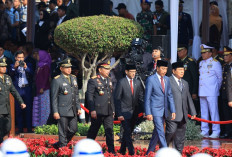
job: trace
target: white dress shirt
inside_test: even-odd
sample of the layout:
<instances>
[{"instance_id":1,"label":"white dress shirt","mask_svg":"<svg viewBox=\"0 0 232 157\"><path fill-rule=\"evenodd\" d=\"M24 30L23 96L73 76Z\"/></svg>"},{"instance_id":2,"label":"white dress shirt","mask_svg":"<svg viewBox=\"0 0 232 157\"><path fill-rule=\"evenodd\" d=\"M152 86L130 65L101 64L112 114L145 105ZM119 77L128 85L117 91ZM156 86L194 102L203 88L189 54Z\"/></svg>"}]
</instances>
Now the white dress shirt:
<instances>
[{"instance_id":1,"label":"white dress shirt","mask_svg":"<svg viewBox=\"0 0 232 157\"><path fill-rule=\"evenodd\" d=\"M161 84L161 77L156 71L156 74ZM163 76L164 88L165 86L165 81Z\"/></svg>"}]
</instances>

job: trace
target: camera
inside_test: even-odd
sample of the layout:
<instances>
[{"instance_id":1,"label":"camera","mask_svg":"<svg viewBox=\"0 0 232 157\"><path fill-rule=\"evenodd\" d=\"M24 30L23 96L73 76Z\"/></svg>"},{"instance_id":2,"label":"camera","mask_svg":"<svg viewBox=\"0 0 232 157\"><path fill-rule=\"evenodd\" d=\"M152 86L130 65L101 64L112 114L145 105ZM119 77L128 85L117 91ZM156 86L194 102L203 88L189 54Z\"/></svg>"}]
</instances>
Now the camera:
<instances>
[{"instance_id":1,"label":"camera","mask_svg":"<svg viewBox=\"0 0 232 157\"><path fill-rule=\"evenodd\" d=\"M20 60L19 62L19 66L22 67L24 67L24 61Z\"/></svg>"}]
</instances>

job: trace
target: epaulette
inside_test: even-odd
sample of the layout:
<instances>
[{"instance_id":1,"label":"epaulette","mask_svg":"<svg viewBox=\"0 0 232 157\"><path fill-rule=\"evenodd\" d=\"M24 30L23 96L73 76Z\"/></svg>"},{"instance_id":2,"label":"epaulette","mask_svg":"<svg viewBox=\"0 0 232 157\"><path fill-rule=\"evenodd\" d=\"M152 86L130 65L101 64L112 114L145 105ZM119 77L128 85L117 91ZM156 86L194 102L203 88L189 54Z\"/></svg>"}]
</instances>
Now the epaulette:
<instances>
[{"instance_id":1,"label":"epaulette","mask_svg":"<svg viewBox=\"0 0 232 157\"><path fill-rule=\"evenodd\" d=\"M76 77L75 75L71 74L71 76Z\"/></svg>"},{"instance_id":2,"label":"epaulette","mask_svg":"<svg viewBox=\"0 0 232 157\"><path fill-rule=\"evenodd\" d=\"M223 58L219 57L220 60L223 61Z\"/></svg>"},{"instance_id":3,"label":"epaulette","mask_svg":"<svg viewBox=\"0 0 232 157\"><path fill-rule=\"evenodd\" d=\"M60 76L61 75L56 75L58 76L54 77L54 79L58 79Z\"/></svg>"},{"instance_id":4,"label":"epaulette","mask_svg":"<svg viewBox=\"0 0 232 157\"><path fill-rule=\"evenodd\" d=\"M188 58L189 61L193 61L193 59L192 58Z\"/></svg>"},{"instance_id":5,"label":"epaulette","mask_svg":"<svg viewBox=\"0 0 232 157\"><path fill-rule=\"evenodd\" d=\"M218 62L218 60L214 58L213 60L217 62Z\"/></svg>"},{"instance_id":6,"label":"epaulette","mask_svg":"<svg viewBox=\"0 0 232 157\"><path fill-rule=\"evenodd\" d=\"M93 79L94 79L98 77L97 75L92 77L90 78Z\"/></svg>"}]
</instances>

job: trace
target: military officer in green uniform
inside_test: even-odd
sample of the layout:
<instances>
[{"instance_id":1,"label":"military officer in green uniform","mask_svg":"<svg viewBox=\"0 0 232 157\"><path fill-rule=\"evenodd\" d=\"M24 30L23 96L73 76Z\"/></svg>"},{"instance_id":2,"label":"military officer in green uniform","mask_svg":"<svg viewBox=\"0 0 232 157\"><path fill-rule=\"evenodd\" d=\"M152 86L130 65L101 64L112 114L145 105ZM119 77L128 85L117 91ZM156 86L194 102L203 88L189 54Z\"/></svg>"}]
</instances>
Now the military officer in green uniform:
<instances>
[{"instance_id":1,"label":"military officer in green uniform","mask_svg":"<svg viewBox=\"0 0 232 157\"><path fill-rule=\"evenodd\" d=\"M198 83L199 79L197 66L196 61L188 56L188 46L184 44L178 44L177 55L178 53L178 61L180 61L184 63L184 67L185 71L183 78L185 80L188 82L189 86L190 93L194 102L197 113L201 112L200 111L200 107L199 103L197 103L198 87Z\"/></svg>"},{"instance_id":2,"label":"military officer in green uniform","mask_svg":"<svg viewBox=\"0 0 232 157\"><path fill-rule=\"evenodd\" d=\"M77 116L81 114L81 111L79 99L79 94L78 89L77 80L75 75L71 75L71 66L72 66L70 58L67 58L60 62L60 66L61 74L55 77L54 78L51 85L51 100L54 119L58 120L58 122L59 142L58 142L54 144L54 148L58 148L61 147L66 146L75 134L77 131Z\"/></svg>"},{"instance_id":3,"label":"military officer in green uniform","mask_svg":"<svg viewBox=\"0 0 232 157\"><path fill-rule=\"evenodd\" d=\"M108 151L111 153L115 154L114 146L113 125L114 116L115 110L113 100L113 93L112 95L113 87L112 82L109 76L110 70L110 62L108 61L103 61L103 62L99 64L97 68L98 70L98 74L90 79L88 82L86 95L89 108L91 116L91 125L88 131L87 138L94 139L96 138L99 129L102 123L104 127L105 131L106 139L106 143L108 147Z\"/></svg>"},{"instance_id":4,"label":"military officer in green uniform","mask_svg":"<svg viewBox=\"0 0 232 157\"><path fill-rule=\"evenodd\" d=\"M141 12L137 14L136 19L139 24L140 22L140 24L144 29L143 39L149 42L149 48L151 52L152 37L151 36L156 32L155 29L156 28L154 24L153 25L153 20L154 14L148 9L150 8L149 5L153 2L149 2L149 0L141 0L141 6L142 10Z\"/></svg>"},{"instance_id":5,"label":"military officer in green uniform","mask_svg":"<svg viewBox=\"0 0 232 157\"><path fill-rule=\"evenodd\" d=\"M231 70L232 66L232 49L228 47L224 47L224 60L226 64L223 65L223 77L222 84L220 92L220 95L222 100L220 105L222 109L222 113L220 118L224 120L224 121L231 120L232 118L232 109L229 105L229 104L231 97L229 97L228 92L231 91L231 86L228 85L232 82L227 80L231 80L232 76L232 75L230 75ZM227 124L225 125L224 126L224 133L219 137L222 138L232 138L232 124Z\"/></svg>"},{"instance_id":6,"label":"military officer in green uniform","mask_svg":"<svg viewBox=\"0 0 232 157\"><path fill-rule=\"evenodd\" d=\"M4 57L0 59L0 145L3 141L3 137L7 135L10 132L11 128L11 122L10 107L10 103L9 94L11 93L17 101L21 104L21 108L24 109L26 106L23 101L19 94L15 88L10 77L11 76L6 75L6 68L7 66L5 57Z\"/></svg>"}]
</instances>

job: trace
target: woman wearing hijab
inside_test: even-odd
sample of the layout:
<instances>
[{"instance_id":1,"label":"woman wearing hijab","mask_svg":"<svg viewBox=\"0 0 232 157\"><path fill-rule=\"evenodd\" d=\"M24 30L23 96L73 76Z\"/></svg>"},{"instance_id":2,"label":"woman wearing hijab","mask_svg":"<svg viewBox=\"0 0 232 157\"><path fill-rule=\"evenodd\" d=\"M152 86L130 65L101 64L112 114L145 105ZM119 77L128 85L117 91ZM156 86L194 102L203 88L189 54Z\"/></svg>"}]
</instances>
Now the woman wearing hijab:
<instances>
[{"instance_id":1,"label":"woman wearing hijab","mask_svg":"<svg viewBox=\"0 0 232 157\"><path fill-rule=\"evenodd\" d=\"M219 14L219 8L215 5L211 5L210 7L209 24L210 29L209 32L209 40L211 43L215 43L219 45L220 45L221 36L222 32L222 28L223 28L222 26L223 24L221 16Z\"/></svg>"},{"instance_id":2,"label":"woman wearing hijab","mask_svg":"<svg viewBox=\"0 0 232 157\"><path fill-rule=\"evenodd\" d=\"M33 126L41 126L45 124L46 124L47 121L50 113L50 72L51 58L49 54L45 51L43 50L39 50L39 52L33 56L37 59L38 62L37 67L37 71L35 79L36 89L36 96L34 97L33 106Z\"/></svg>"},{"instance_id":3,"label":"woman wearing hijab","mask_svg":"<svg viewBox=\"0 0 232 157\"><path fill-rule=\"evenodd\" d=\"M48 37L50 28L49 15L50 14L46 11L43 10L39 11L39 13L40 19L35 26L35 48L44 49L42 50L47 50L50 44L49 41Z\"/></svg>"}]
</instances>

